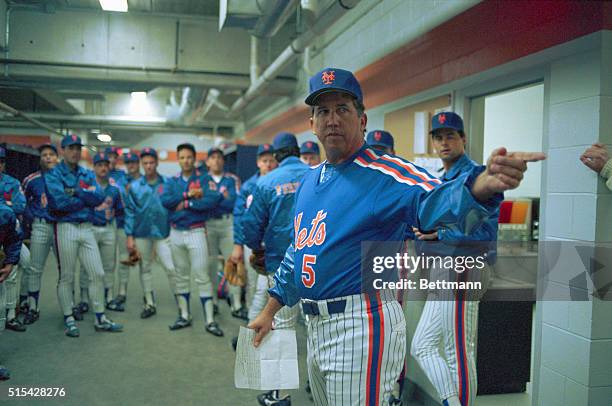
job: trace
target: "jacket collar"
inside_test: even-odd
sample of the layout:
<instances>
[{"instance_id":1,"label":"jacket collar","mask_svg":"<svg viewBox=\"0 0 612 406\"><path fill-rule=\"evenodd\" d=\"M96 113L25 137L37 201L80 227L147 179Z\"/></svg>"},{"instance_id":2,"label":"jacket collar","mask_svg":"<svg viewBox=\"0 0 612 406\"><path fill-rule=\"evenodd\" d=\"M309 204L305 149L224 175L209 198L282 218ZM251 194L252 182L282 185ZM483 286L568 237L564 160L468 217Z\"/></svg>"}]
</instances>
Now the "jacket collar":
<instances>
[{"instance_id":1,"label":"jacket collar","mask_svg":"<svg viewBox=\"0 0 612 406\"><path fill-rule=\"evenodd\" d=\"M465 152L453 165L450 170L446 172L442 175L441 180L448 181L454 179L462 173L469 165L470 167L474 165L472 161Z\"/></svg>"}]
</instances>

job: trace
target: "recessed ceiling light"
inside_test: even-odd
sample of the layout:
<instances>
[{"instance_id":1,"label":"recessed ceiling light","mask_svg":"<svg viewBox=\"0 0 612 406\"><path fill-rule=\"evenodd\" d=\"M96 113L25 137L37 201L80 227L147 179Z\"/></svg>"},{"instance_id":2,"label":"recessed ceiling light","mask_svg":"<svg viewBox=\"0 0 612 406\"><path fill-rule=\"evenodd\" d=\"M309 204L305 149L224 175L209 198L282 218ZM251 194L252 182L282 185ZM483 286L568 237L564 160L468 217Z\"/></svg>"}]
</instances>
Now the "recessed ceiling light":
<instances>
[{"instance_id":1,"label":"recessed ceiling light","mask_svg":"<svg viewBox=\"0 0 612 406\"><path fill-rule=\"evenodd\" d=\"M101 142L108 143L112 141L112 138L110 134L102 133L101 133L97 135L97 139Z\"/></svg>"},{"instance_id":2,"label":"recessed ceiling light","mask_svg":"<svg viewBox=\"0 0 612 406\"><path fill-rule=\"evenodd\" d=\"M107 11L126 12L128 11L128 5L127 0L99 0L99 2L103 10Z\"/></svg>"}]
</instances>

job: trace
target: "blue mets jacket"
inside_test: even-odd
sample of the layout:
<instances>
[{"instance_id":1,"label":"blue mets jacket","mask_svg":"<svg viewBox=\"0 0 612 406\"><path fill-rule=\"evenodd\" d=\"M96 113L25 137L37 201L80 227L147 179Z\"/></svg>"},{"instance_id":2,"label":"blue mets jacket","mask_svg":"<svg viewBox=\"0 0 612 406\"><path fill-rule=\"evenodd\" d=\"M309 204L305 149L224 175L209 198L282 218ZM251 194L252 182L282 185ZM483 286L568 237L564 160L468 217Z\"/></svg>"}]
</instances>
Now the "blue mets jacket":
<instances>
[{"instance_id":1,"label":"blue mets jacket","mask_svg":"<svg viewBox=\"0 0 612 406\"><path fill-rule=\"evenodd\" d=\"M11 264L15 265L19 262L22 243L22 234L17 230L16 223L16 216L12 209L3 202L0 205L0 243L5 254L5 258L2 265Z\"/></svg>"},{"instance_id":2,"label":"blue mets jacket","mask_svg":"<svg viewBox=\"0 0 612 406\"><path fill-rule=\"evenodd\" d=\"M125 212L125 224L124 229L127 236L132 236L136 238L141 238L162 239L167 238L170 232L169 211L163 206L161 197L164 192L164 184L169 181L159 174L155 183L149 184L144 176L138 179L133 181L128 185Z\"/></svg>"},{"instance_id":3,"label":"blue mets jacket","mask_svg":"<svg viewBox=\"0 0 612 406\"><path fill-rule=\"evenodd\" d=\"M233 228L234 244L245 245L241 222L242 216L252 201L253 197L252 196L255 190L257 182L260 177L259 172L248 179L242 186L235 202L233 213Z\"/></svg>"}]
</instances>

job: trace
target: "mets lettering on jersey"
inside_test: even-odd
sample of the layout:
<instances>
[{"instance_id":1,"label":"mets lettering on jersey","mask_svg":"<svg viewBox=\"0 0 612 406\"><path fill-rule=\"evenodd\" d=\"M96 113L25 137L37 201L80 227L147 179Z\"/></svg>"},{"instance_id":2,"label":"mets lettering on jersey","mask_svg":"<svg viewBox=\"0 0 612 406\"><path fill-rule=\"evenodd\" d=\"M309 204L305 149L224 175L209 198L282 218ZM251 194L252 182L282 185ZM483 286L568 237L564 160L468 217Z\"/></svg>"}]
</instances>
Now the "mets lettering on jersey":
<instances>
[{"instance_id":1,"label":"mets lettering on jersey","mask_svg":"<svg viewBox=\"0 0 612 406\"><path fill-rule=\"evenodd\" d=\"M24 214L26 203L24 195L19 182L14 178L6 174L0 174L0 195L4 200L17 215L21 215Z\"/></svg>"}]
</instances>

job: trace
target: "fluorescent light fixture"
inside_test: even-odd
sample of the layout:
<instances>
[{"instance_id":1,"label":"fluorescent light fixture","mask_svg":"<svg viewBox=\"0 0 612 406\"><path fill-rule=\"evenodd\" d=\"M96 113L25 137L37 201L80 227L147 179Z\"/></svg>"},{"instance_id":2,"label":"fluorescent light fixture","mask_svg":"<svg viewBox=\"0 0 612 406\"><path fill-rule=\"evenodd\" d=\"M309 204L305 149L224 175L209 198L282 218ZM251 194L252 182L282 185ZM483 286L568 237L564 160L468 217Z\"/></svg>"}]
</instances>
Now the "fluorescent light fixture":
<instances>
[{"instance_id":1,"label":"fluorescent light fixture","mask_svg":"<svg viewBox=\"0 0 612 406\"><path fill-rule=\"evenodd\" d=\"M131 92L131 98L129 106L129 112L131 116L146 116L151 114L151 106L147 98L147 92Z\"/></svg>"},{"instance_id":2,"label":"fluorescent light fixture","mask_svg":"<svg viewBox=\"0 0 612 406\"><path fill-rule=\"evenodd\" d=\"M145 92L131 92L131 96L132 100L138 102L142 102L146 101L147 97L147 93Z\"/></svg>"},{"instance_id":3,"label":"fluorescent light fixture","mask_svg":"<svg viewBox=\"0 0 612 406\"><path fill-rule=\"evenodd\" d=\"M105 133L101 133L97 135L97 138L100 142L109 143L112 141L112 138L110 134Z\"/></svg>"},{"instance_id":4,"label":"fluorescent light fixture","mask_svg":"<svg viewBox=\"0 0 612 406\"><path fill-rule=\"evenodd\" d=\"M105 11L128 12L128 4L127 0L99 0L102 9Z\"/></svg>"}]
</instances>

